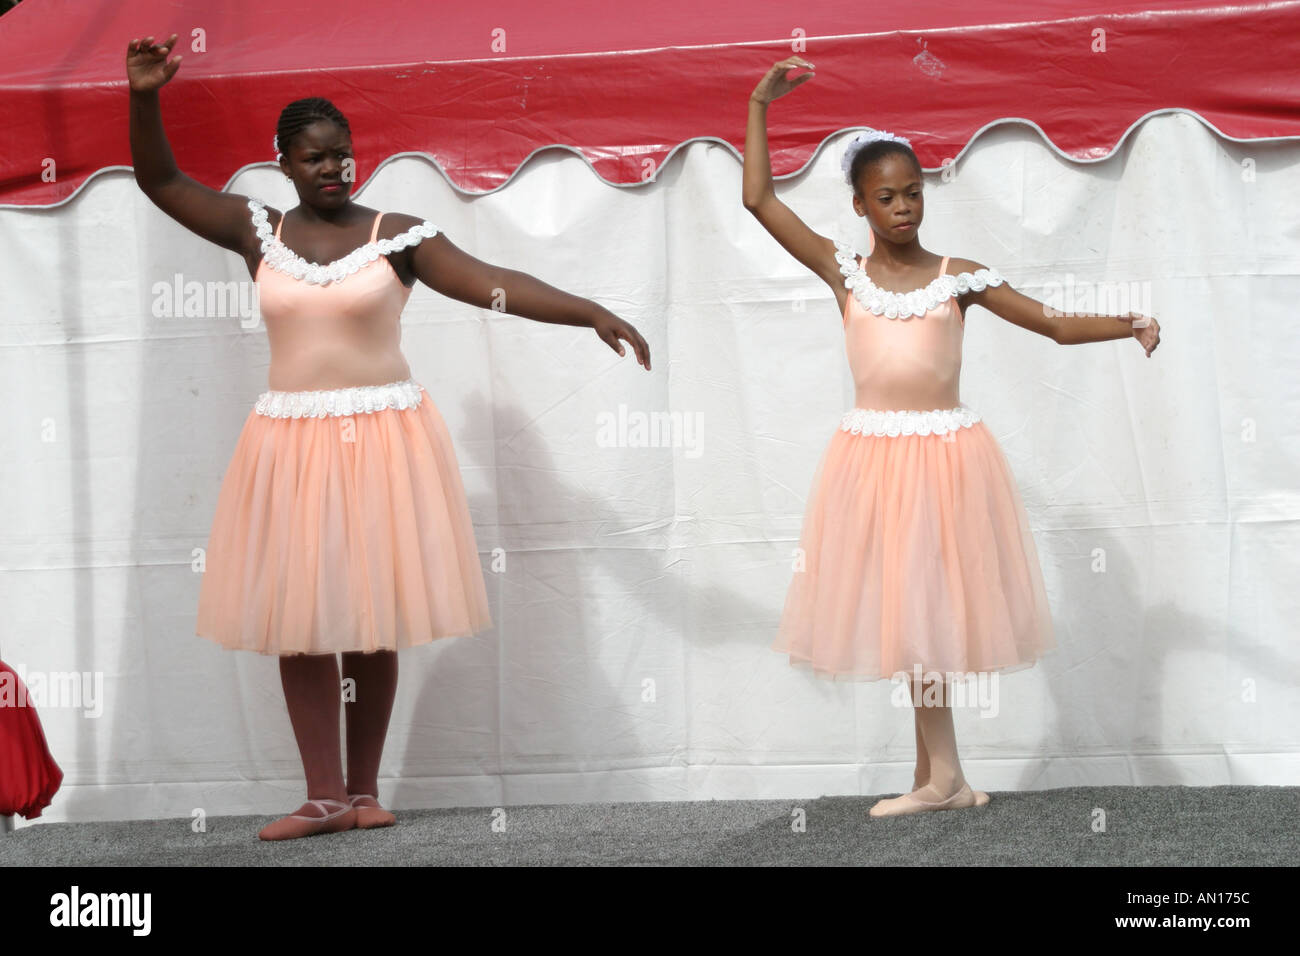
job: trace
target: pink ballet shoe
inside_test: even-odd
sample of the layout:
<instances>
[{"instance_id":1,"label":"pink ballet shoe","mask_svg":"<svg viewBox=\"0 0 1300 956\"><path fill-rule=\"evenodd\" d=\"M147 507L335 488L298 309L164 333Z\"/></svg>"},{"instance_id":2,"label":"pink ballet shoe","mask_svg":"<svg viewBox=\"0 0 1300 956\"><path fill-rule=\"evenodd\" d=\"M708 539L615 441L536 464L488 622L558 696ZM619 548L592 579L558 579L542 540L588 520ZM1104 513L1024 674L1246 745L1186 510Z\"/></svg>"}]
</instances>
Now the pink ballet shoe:
<instances>
[{"instance_id":1,"label":"pink ballet shoe","mask_svg":"<svg viewBox=\"0 0 1300 956\"><path fill-rule=\"evenodd\" d=\"M325 833L341 832L354 828L357 822L356 812L349 804L333 799L307 800L307 804L321 810L321 816L311 816L300 814L292 814L275 821L259 832L259 839L270 841L294 839ZM332 810L326 805L332 805L337 808Z\"/></svg>"},{"instance_id":2,"label":"pink ballet shoe","mask_svg":"<svg viewBox=\"0 0 1300 956\"><path fill-rule=\"evenodd\" d=\"M967 808L974 806L981 806L987 803L987 793L983 803L979 802L974 791L970 788L968 783L963 783L962 788L944 801L924 801L910 794L905 794L899 797L880 801L870 809L869 816L876 818L908 815L921 812Z\"/></svg>"},{"instance_id":3,"label":"pink ballet shoe","mask_svg":"<svg viewBox=\"0 0 1300 956\"><path fill-rule=\"evenodd\" d=\"M987 792L979 790L972 790L975 797L974 806L978 807L986 805L990 802L990 798ZM929 783L928 779L924 781L918 781L914 776L914 781L913 792L919 790Z\"/></svg>"},{"instance_id":4,"label":"pink ballet shoe","mask_svg":"<svg viewBox=\"0 0 1300 956\"><path fill-rule=\"evenodd\" d=\"M349 800L357 815L356 824L358 828L365 829L391 826L396 823L396 817L380 805L375 795L365 794L348 794Z\"/></svg>"}]
</instances>

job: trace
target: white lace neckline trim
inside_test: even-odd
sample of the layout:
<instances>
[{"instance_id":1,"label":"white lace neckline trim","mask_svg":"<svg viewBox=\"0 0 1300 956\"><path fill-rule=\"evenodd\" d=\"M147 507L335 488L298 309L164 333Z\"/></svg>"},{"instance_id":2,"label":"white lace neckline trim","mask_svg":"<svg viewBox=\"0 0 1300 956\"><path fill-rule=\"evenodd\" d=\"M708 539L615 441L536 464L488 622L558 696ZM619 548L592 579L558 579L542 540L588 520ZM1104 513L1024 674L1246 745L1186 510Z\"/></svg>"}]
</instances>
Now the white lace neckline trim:
<instances>
[{"instance_id":1,"label":"white lace neckline trim","mask_svg":"<svg viewBox=\"0 0 1300 956\"><path fill-rule=\"evenodd\" d=\"M845 413L841 420L840 429L855 435L872 434L881 437L897 437L901 435L940 435L970 427L980 420L979 414L965 404L953 409L937 409L928 411L906 410L886 410L855 408Z\"/></svg>"},{"instance_id":2,"label":"white lace neckline trim","mask_svg":"<svg viewBox=\"0 0 1300 956\"><path fill-rule=\"evenodd\" d=\"M409 379L404 381L372 386L360 386L328 390L298 391L268 391L261 394L253 408L257 414L274 418L314 418L348 416L379 411L387 408L404 409L419 406L424 389L417 383Z\"/></svg>"},{"instance_id":3,"label":"white lace neckline trim","mask_svg":"<svg viewBox=\"0 0 1300 956\"><path fill-rule=\"evenodd\" d=\"M333 282L340 282L380 257L417 244L423 239L435 237L440 231L426 220L390 239L380 239L364 244L346 255L327 264L309 262L286 246L274 235L265 206L258 200L250 198L247 204L252 213L252 220L261 243L263 261L268 267L310 284L323 285Z\"/></svg>"},{"instance_id":4,"label":"white lace neckline trim","mask_svg":"<svg viewBox=\"0 0 1300 956\"><path fill-rule=\"evenodd\" d=\"M948 299L972 290L980 291L989 286L997 286L1006 281L994 268L982 268L972 272L939 275L926 286L906 293L893 292L879 288L866 273L852 248L844 241L836 241L836 258L845 277L845 285L864 308L874 314L893 319L909 319L914 316L920 317L937 308Z\"/></svg>"}]
</instances>

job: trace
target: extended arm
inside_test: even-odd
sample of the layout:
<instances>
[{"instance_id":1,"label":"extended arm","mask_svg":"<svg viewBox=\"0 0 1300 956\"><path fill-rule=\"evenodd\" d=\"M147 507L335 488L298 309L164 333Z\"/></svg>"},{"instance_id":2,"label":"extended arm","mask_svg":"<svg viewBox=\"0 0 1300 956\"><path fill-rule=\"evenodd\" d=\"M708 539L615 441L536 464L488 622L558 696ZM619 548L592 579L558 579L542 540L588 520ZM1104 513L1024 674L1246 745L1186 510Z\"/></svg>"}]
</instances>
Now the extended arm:
<instances>
[{"instance_id":1,"label":"extended arm","mask_svg":"<svg viewBox=\"0 0 1300 956\"><path fill-rule=\"evenodd\" d=\"M481 308L497 310L541 322L593 328L601 339L621 355L626 354L619 338L632 345L639 363L650 370L649 346L634 327L597 303L549 285L528 274L482 261L466 253L441 233L420 243L412 249L411 268L416 277L439 293Z\"/></svg>"},{"instance_id":2,"label":"extended arm","mask_svg":"<svg viewBox=\"0 0 1300 956\"><path fill-rule=\"evenodd\" d=\"M1131 312L1123 316L1082 313L1067 314L1017 291L1004 281L1001 285L987 287L981 291L969 291L964 297L969 304L978 304L1011 323L1045 336L1062 345L1070 345L1130 338L1137 338L1149 357L1159 341L1159 325L1154 318ZM971 260L962 260L962 271L974 272L985 267Z\"/></svg>"}]
</instances>

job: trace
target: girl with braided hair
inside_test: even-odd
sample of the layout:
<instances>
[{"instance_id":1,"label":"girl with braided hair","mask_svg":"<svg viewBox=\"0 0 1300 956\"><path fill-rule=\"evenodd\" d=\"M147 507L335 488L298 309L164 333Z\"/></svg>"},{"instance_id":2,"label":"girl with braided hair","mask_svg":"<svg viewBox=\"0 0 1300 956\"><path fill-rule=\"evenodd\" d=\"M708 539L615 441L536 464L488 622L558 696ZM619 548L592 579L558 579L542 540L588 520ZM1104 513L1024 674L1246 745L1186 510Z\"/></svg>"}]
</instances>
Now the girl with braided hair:
<instances>
[{"instance_id":1,"label":"girl with braided hair","mask_svg":"<svg viewBox=\"0 0 1300 956\"><path fill-rule=\"evenodd\" d=\"M182 57L167 61L176 35L159 45L150 37L129 42L126 64L130 90L130 136L136 182L159 208L195 233L242 256L255 283L271 350L268 387L247 418L221 486L201 585L196 632L224 647L277 655L288 710L305 771L308 802L260 832L261 839L279 840L396 822L377 800L377 776L397 681L397 649L487 630L491 623L475 538L450 434L430 398L413 378L399 346L401 312L416 280L460 301L548 323L588 327L621 356L629 342L640 364L650 370L649 347L635 328L599 305L542 283L529 275L485 263L464 253L432 224L407 214L378 212L353 203L345 170L352 158L350 131L344 115L325 99L312 98L289 103L279 119L275 141L280 167L297 192L299 204L285 213L247 197L213 191L181 173L163 133L158 91L175 73ZM340 675L355 682L355 699L346 708L346 779L339 752Z\"/></svg>"},{"instance_id":2,"label":"girl with braided hair","mask_svg":"<svg viewBox=\"0 0 1300 956\"><path fill-rule=\"evenodd\" d=\"M811 62L794 55L773 64L751 93L743 172L743 204L788 252L831 286L836 296L856 391L855 408L845 414L817 469L804 519L796 567L773 648L823 678L906 682L914 714L917 756L912 792L874 804L873 818L981 806L990 798L965 782L956 750L950 687L955 679L1027 668L1054 645L1051 617L1033 539L1014 478L992 433L958 395L965 313L974 305L1063 345L1134 337L1149 357L1159 341L1159 324L1147 316L1064 315L1014 290L996 270L971 260L937 255L921 247L918 236L924 210L922 168L907 139L874 129L855 137L841 162L856 215L867 220L868 256L812 231L774 193L766 135L766 106L813 77ZM786 78L795 68L811 71Z\"/></svg>"}]
</instances>

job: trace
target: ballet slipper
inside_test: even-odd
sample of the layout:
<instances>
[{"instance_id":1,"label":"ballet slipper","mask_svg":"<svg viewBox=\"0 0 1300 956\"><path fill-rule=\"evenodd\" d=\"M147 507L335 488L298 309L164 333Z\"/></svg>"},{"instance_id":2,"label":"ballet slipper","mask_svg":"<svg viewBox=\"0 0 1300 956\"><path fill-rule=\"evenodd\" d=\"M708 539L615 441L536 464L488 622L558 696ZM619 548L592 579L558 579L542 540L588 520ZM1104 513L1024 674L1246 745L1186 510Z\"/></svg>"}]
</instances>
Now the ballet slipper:
<instances>
[{"instance_id":1,"label":"ballet slipper","mask_svg":"<svg viewBox=\"0 0 1300 956\"><path fill-rule=\"evenodd\" d=\"M975 801L974 806L982 806L987 805L990 801L989 793L979 790L973 790ZM914 775L914 783L913 792L921 789L929 783L928 777L925 781L918 780Z\"/></svg>"},{"instance_id":2,"label":"ballet slipper","mask_svg":"<svg viewBox=\"0 0 1300 956\"><path fill-rule=\"evenodd\" d=\"M875 818L907 815L922 812L967 808L981 805L967 782L953 795L943 801L927 801L919 799L912 794L905 794L899 797L879 801L869 810L869 815Z\"/></svg>"},{"instance_id":3,"label":"ballet slipper","mask_svg":"<svg viewBox=\"0 0 1300 956\"><path fill-rule=\"evenodd\" d=\"M268 841L295 839L319 834L345 831L356 827L356 811L346 802L330 799L307 800L307 803L321 810L322 816L311 816L300 814L292 814L271 823L259 833L259 838ZM332 810L327 804L339 808Z\"/></svg>"},{"instance_id":4,"label":"ballet slipper","mask_svg":"<svg viewBox=\"0 0 1300 956\"><path fill-rule=\"evenodd\" d=\"M375 795L365 794L348 794L349 802L357 814L356 827L363 829L385 827L395 825L396 817L380 805ZM369 801L365 806L362 801Z\"/></svg>"}]
</instances>

